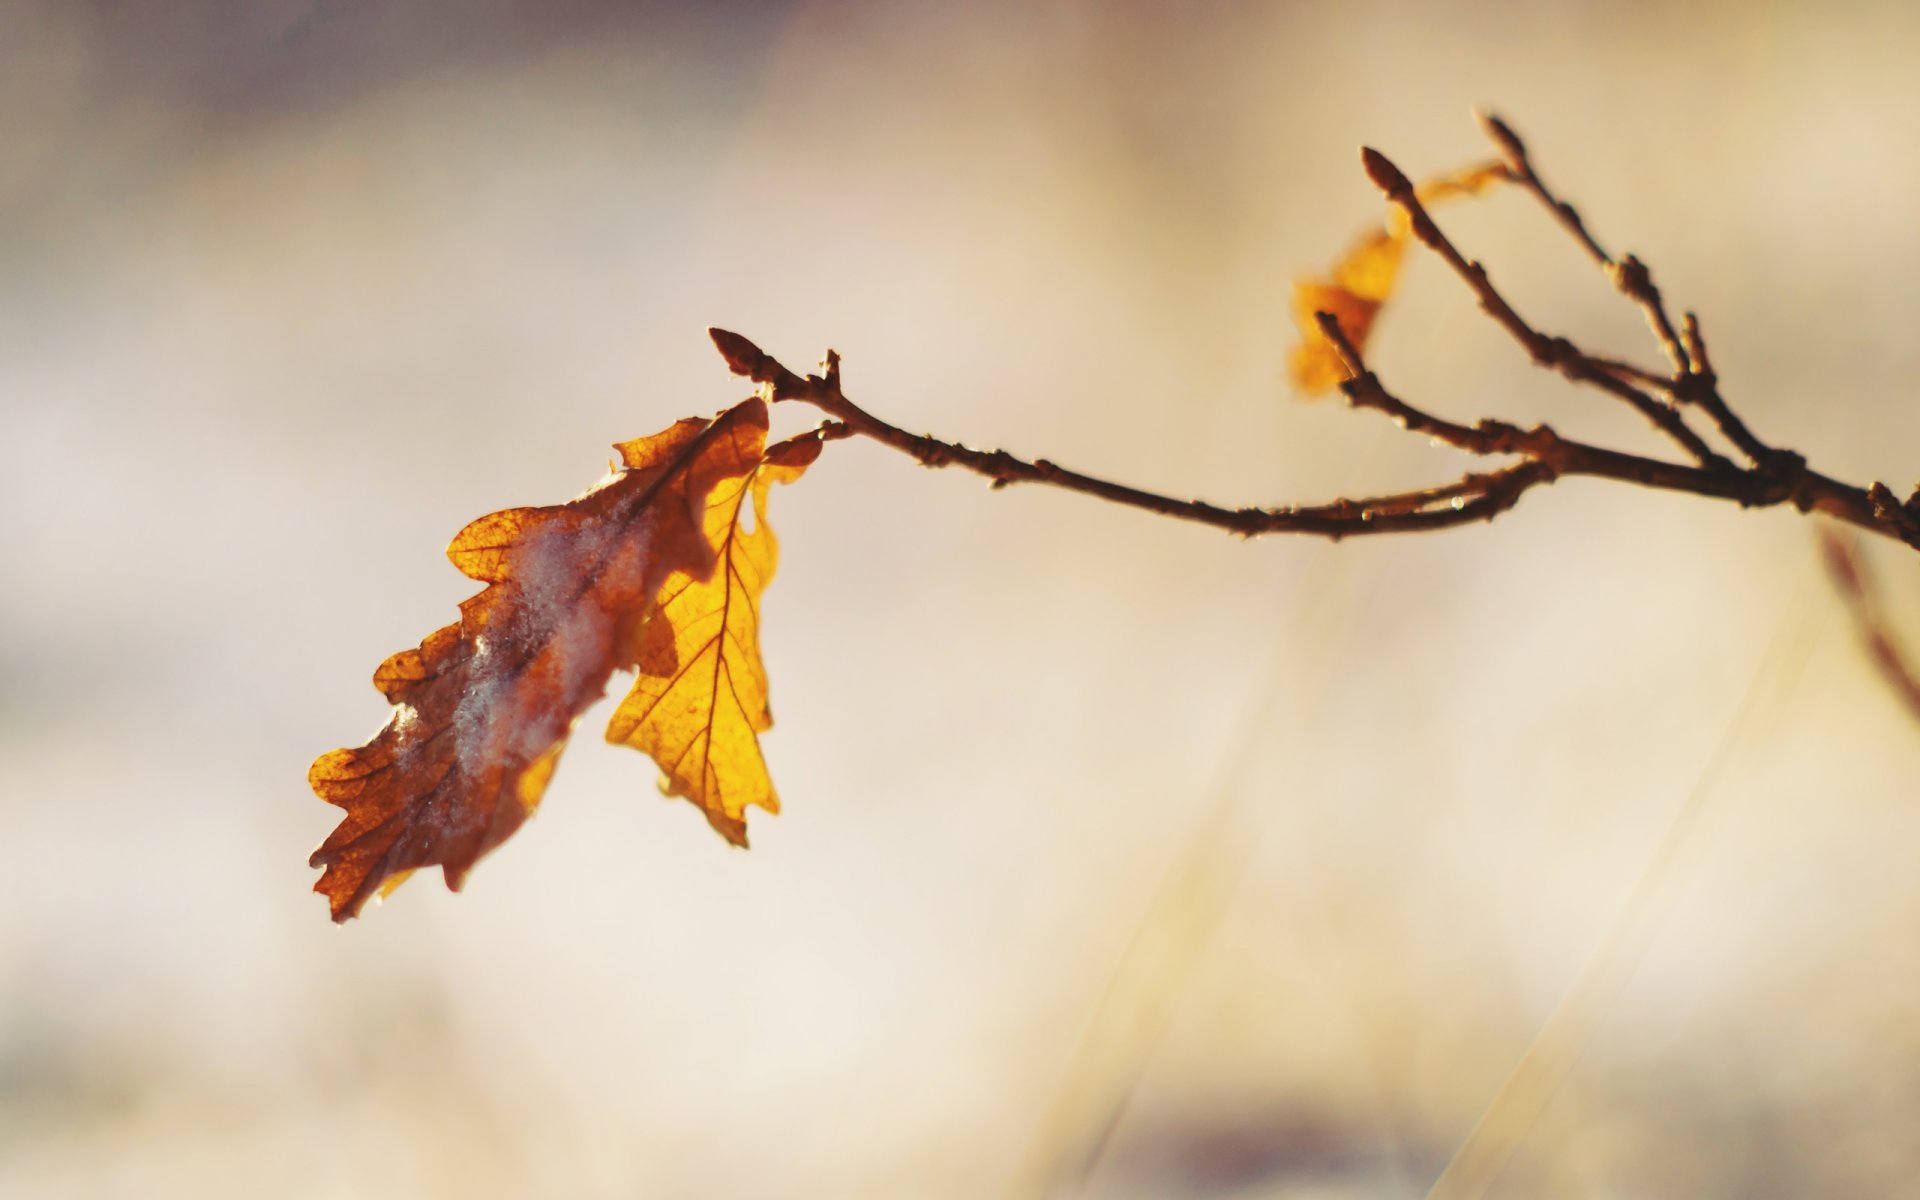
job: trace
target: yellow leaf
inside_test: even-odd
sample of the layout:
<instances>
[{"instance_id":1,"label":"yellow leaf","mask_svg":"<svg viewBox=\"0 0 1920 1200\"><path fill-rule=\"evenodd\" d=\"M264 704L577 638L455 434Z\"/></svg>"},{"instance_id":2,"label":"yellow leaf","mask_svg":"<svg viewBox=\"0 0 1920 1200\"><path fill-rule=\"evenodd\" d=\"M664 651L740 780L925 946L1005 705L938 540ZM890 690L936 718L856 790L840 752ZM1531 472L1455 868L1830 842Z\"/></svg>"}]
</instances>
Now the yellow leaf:
<instances>
[{"instance_id":1,"label":"yellow leaf","mask_svg":"<svg viewBox=\"0 0 1920 1200\"><path fill-rule=\"evenodd\" d=\"M1336 350L1318 329L1316 313L1330 312L1354 346L1363 351L1378 314L1395 289L1411 229L1405 213L1395 205L1384 226L1370 231L1357 240L1326 276L1297 279L1293 286L1291 311L1301 339L1289 355L1289 375L1298 389L1308 396L1328 393L1347 376ZM1512 177L1505 163L1494 161L1425 181L1415 187L1415 194L1424 205L1475 196Z\"/></svg>"},{"instance_id":2,"label":"yellow leaf","mask_svg":"<svg viewBox=\"0 0 1920 1200\"><path fill-rule=\"evenodd\" d=\"M746 845L745 811L752 805L778 813L779 803L759 747L758 735L771 727L766 678L759 645L759 605L777 564L777 542L765 516L771 484L796 481L820 452L819 437L808 435L768 448L746 474L727 480L707 497L704 525L716 559L710 572L677 571L660 591L654 611L633 638L629 652L638 664L637 681L610 721L607 740L644 751L661 767L663 791L698 805L713 828L735 845ZM662 645L671 634L671 653Z\"/></svg>"},{"instance_id":3,"label":"yellow leaf","mask_svg":"<svg viewBox=\"0 0 1920 1200\"><path fill-rule=\"evenodd\" d=\"M1333 345L1320 333L1315 318L1320 311L1332 313L1353 345L1363 348L1379 310L1393 290L1405 250L1404 233L1378 229L1357 242L1336 265L1328 279L1300 279L1293 284L1293 315L1302 339L1291 351L1290 371L1297 388L1309 395L1325 394L1346 377L1344 367Z\"/></svg>"}]
</instances>

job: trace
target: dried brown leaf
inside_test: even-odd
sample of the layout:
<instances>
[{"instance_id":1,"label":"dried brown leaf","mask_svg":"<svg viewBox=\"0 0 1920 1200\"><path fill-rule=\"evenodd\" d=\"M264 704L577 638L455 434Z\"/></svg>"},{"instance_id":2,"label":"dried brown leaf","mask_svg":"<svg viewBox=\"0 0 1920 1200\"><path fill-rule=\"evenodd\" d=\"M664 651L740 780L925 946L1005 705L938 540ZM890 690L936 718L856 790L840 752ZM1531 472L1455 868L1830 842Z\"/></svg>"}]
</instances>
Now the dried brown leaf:
<instances>
[{"instance_id":1,"label":"dried brown leaf","mask_svg":"<svg viewBox=\"0 0 1920 1200\"><path fill-rule=\"evenodd\" d=\"M396 707L387 725L367 744L321 755L308 777L319 797L346 810L341 822L310 860L325 871L314 888L327 897L336 922L355 916L369 899L423 866L439 866L455 891L477 859L509 837L537 807L577 715L603 694L612 671L625 666L659 667L661 653L630 638L670 577L706 578L717 560L708 531L710 493L732 486L736 491L759 464L768 421L765 402L751 398L711 420L686 419L657 435L618 445L624 466L602 484L564 505L504 510L472 522L455 537L447 555L463 573L490 586L461 604L461 619L387 659L375 672L374 684Z\"/></svg>"}]
</instances>

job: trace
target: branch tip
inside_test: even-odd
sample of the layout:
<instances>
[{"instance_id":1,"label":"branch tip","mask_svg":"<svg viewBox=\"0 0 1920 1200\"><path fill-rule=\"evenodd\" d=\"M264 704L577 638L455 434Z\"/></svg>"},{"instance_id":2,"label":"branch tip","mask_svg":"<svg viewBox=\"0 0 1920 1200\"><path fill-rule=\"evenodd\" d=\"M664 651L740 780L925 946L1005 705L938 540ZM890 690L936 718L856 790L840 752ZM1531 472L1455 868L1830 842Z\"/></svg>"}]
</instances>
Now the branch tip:
<instances>
[{"instance_id":1,"label":"branch tip","mask_svg":"<svg viewBox=\"0 0 1920 1200\"><path fill-rule=\"evenodd\" d=\"M1490 518L1512 507L1524 491L1559 478L1583 476L1763 507L1787 503L1920 548L1920 489L1904 500L1883 484L1866 490L1809 470L1800 455L1770 448L1749 431L1719 395L1698 319L1689 311L1676 326L1665 312L1648 266L1634 255L1615 261L1594 240L1573 208L1553 194L1533 170L1523 140L1496 114L1476 113L1484 131L1506 158L1506 173L1543 203L1620 290L1639 303L1674 365L1671 377L1626 361L1591 355L1570 340L1532 327L1500 294L1481 265L1462 254L1428 214L1420 192L1392 161L1371 146L1361 148L1363 169L1409 222L1393 236L1410 236L1438 255L1478 298L1482 308L1541 364L1629 403L1693 461L1677 462L1564 438L1545 425L1524 428L1488 417L1468 425L1427 412L1389 392L1364 359L1360 331L1346 329L1333 311L1314 310L1307 325L1331 347L1345 376L1337 388L1353 408L1379 412L1409 431L1477 456L1519 456L1519 464L1438 488L1316 506L1236 510L1155 493L1071 471L1044 459L1029 460L909 432L866 412L841 391L838 355L829 349L817 375L798 375L740 335L716 328L709 334L732 371L761 383L772 399L800 401L824 412L821 441L857 436L875 440L930 467L960 467L985 477L996 489L1018 483L1044 484L1161 515L1219 527L1241 535L1292 533L1338 538L1360 534L1430 530ZM1741 467L1714 449L1690 426L1683 408L1704 414L1753 464Z\"/></svg>"},{"instance_id":2,"label":"branch tip","mask_svg":"<svg viewBox=\"0 0 1920 1200\"><path fill-rule=\"evenodd\" d=\"M1361 152L1363 166L1370 179L1388 198L1397 200L1404 196L1411 197L1413 193L1413 186L1405 174L1383 154L1371 147L1363 146Z\"/></svg>"},{"instance_id":3,"label":"branch tip","mask_svg":"<svg viewBox=\"0 0 1920 1200\"><path fill-rule=\"evenodd\" d=\"M1483 131L1501 152L1515 172L1524 175L1529 174L1527 150L1523 141L1500 117L1488 110L1478 110L1475 115Z\"/></svg>"},{"instance_id":4,"label":"branch tip","mask_svg":"<svg viewBox=\"0 0 1920 1200\"><path fill-rule=\"evenodd\" d=\"M1696 312L1688 311L1683 315L1682 332L1687 353L1692 364L1693 374L1712 379L1714 372Z\"/></svg>"},{"instance_id":5,"label":"branch tip","mask_svg":"<svg viewBox=\"0 0 1920 1200\"><path fill-rule=\"evenodd\" d=\"M753 378L768 360L768 356L754 343L742 335L716 327L710 327L708 335L734 375Z\"/></svg>"},{"instance_id":6,"label":"branch tip","mask_svg":"<svg viewBox=\"0 0 1920 1200\"><path fill-rule=\"evenodd\" d=\"M1368 369L1358 349L1339 322L1335 314L1324 310L1315 312L1315 320L1323 336L1335 350L1348 374L1348 383L1366 373Z\"/></svg>"}]
</instances>

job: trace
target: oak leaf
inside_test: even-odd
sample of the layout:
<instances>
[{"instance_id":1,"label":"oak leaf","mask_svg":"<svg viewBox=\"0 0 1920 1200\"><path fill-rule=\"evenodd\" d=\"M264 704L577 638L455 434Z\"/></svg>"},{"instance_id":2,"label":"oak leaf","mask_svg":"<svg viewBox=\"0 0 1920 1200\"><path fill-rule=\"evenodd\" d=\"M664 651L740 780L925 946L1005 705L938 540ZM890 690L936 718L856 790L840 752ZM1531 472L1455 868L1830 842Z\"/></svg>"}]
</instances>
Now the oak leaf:
<instances>
[{"instance_id":1,"label":"oak leaf","mask_svg":"<svg viewBox=\"0 0 1920 1200\"><path fill-rule=\"evenodd\" d=\"M668 580L642 630L636 659L641 663L634 686L608 723L607 740L644 751L662 768L662 790L698 805L713 828L735 845L746 846L745 810L752 805L777 813L780 805L758 744L758 735L771 727L766 674L759 648L759 602L777 564L777 542L765 516L771 484L796 481L818 455L822 442L811 434L770 447L747 475L725 480L709 495L705 529L719 560L708 572L679 571Z\"/></svg>"},{"instance_id":2,"label":"oak leaf","mask_svg":"<svg viewBox=\"0 0 1920 1200\"><path fill-rule=\"evenodd\" d=\"M1411 221L1397 204L1390 209L1384 225L1361 236L1326 276L1300 278L1293 283L1292 314L1302 340L1291 351L1288 374L1303 394L1316 395L1330 391L1346 377L1343 362L1317 326L1316 313L1331 312L1354 347L1363 351L1377 316L1394 291L1411 232ZM1505 163L1494 161L1424 181L1415 187L1415 196L1425 205L1475 196L1512 177Z\"/></svg>"},{"instance_id":3,"label":"oak leaf","mask_svg":"<svg viewBox=\"0 0 1920 1200\"><path fill-rule=\"evenodd\" d=\"M394 887L418 867L441 866L448 886L457 891L476 860L510 836L536 808L578 714L603 695L612 672L642 658L635 636L670 580L711 577L719 557L711 532L710 494L743 488L760 468L767 427L767 405L756 397L709 419L685 419L659 434L617 445L622 465L604 482L564 505L504 510L476 520L457 534L447 552L456 568L489 586L461 604L461 619L381 663L373 682L396 708L386 726L366 745L322 754L308 773L314 792L346 813L309 863L325 869L314 889L327 897L336 922L355 916L372 896Z\"/></svg>"}]
</instances>

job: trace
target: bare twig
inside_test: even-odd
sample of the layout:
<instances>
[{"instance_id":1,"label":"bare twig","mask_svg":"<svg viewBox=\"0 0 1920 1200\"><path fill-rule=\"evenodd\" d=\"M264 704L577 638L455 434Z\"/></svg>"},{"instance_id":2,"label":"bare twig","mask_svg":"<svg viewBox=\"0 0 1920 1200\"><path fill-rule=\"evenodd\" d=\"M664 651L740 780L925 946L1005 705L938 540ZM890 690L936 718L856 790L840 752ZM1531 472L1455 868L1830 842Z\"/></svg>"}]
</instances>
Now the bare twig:
<instances>
[{"instance_id":1,"label":"bare twig","mask_svg":"<svg viewBox=\"0 0 1920 1200\"><path fill-rule=\"evenodd\" d=\"M1362 151L1363 165L1374 184L1406 214L1415 237L1444 260L1478 297L1482 309L1523 346L1537 365L1559 371L1569 379L1609 393L1631 405L1704 467L1718 468L1727 462L1690 428L1675 407L1597 365L1567 338L1543 333L1523 319L1492 282L1483 264L1467 259L1436 224L1407 176L1381 152L1367 146Z\"/></svg>"},{"instance_id":2,"label":"bare twig","mask_svg":"<svg viewBox=\"0 0 1920 1200\"><path fill-rule=\"evenodd\" d=\"M1541 179L1523 142L1504 121L1492 113L1480 113L1479 119L1483 129L1501 152L1515 180L1542 202L1587 252L1621 292L1641 306L1649 326L1655 334L1672 365L1676 377L1693 373L1697 366L1691 362L1647 267L1633 254L1616 261L1598 242L1575 207L1554 194Z\"/></svg>"},{"instance_id":3,"label":"bare twig","mask_svg":"<svg viewBox=\"0 0 1920 1200\"><path fill-rule=\"evenodd\" d=\"M1273 534L1300 534L1330 538L1441 529L1490 519L1514 506L1528 490L1564 477L1586 476L1763 507L1790 504L1920 548L1920 495L1904 503L1881 483L1862 488L1811 470L1800 455L1772 447L1754 435L1721 395L1697 317L1689 311L1676 328L1646 267L1631 255L1616 261L1590 232L1577 210L1546 187L1519 137L1499 117L1485 116L1482 124L1501 151L1510 175L1540 199L1619 289L1640 306L1674 370L1671 378L1627 361L1588 354L1565 337L1545 334L1524 320L1496 288L1482 264L1467 259L1437 226L1410 181L1388 158L1369 147L1361 152L1368 175L1404 213L1417 240L1441 257L1472 290L1485 311L1525 347L1536 363L1614 396L1638 410L1693 461L1677 462L1576 441L1542 425L1526 428L1490 418L1466 425L1429 414L1387 391L1332 315L1317 313L1319 330L1335 348L1348 378L1339 387L1352 407L1381 412L1407 429L1476 456L1519 460L1439 486L1307 506L1233 508L1155 493L1064 468L1046 459L1028 459L903 430L854 404L841 389L838 355L830 351L820 374L797 374L739 334L713 328L709 334L733 371L762 385L772 400L811 404L830 418L823 437L867 437L931 467L958 467L986 477L998 488L1018 483L1041 484L1250 537ZM1699 409L1750 462L1743 467L1713 449L1685 420L1686 408Z\"/></svg>"},{"instance_id":4,"label":"bare twig","mask_svg":"<svg viewBox=\"0 0 1920 1200\"><path fill-rule=\"evenodd\" d=\"M1484 265L1467 258L1435 223L1416 188L1388 158L1369 147L1361 152L1368 175L1405 216L1412 235L1449 265L1490 317L1520 343L1536 364L1612 396L1637 410L1686 457L1683 461L1625 452L1563 436L1545 424L1525 427L1490 417L1466 424L1430 413L1388 390L1332 312L1314 313L1319 333L1334 350L1345 377L1339 386L1350 407L1382 413L1405 429L1473 456L1505 461L1438 486L1309 506L1231 508L1153 493L999 450L984 450L899 428L855 404L842 390L838 356L830 350L819 374L797 374L739 334L713 328L709 334L734 373L753 379L771 400L810 404L826 415L822 437L861 437L881 443L930 467L958 467L985 477L997 488L1021 482L1046 485L1246 536L1293 533L1333 539L1375 533L1426 531L1492 519L1537 486L1582 476L1729 501L1748 508L1790 505L1920 549L1920 490L1903 500L1882 482L1861 488L1813 470L1799 454L1772 446L1754 433L1723 396L1699 321L1690 311L1676 325L1649 270L1634 254L1615 259L1589 229L1579 212L1545 185L1518 135L1490 114L1481 123L1502 153L1507 174L1539 200L1618 290L1639 307L1671 370L1667 375L1625 359L1589 354L1565 336L1547 334L1523 319L1492 282ZM1478 1195L1495 1175L1574 1057L1599 1005L1643 947L1642 919L1726 749L1747 719L1751 696L1695 796L1682 809L1616 931L1602 948L1588 979L1574 990L1435 1187L1434 1195ZM1828 563L1876 664L1916 717L1920 717L1920 679L1891 633L1851 543L1827 534ZM1744 466L1718 451L1688 421L1697 412L1745 461Z\"/></svg>"},{"instance_id":5,"label":"bare twig","mask_svg":"<svg viewBox=\"0 0 1920 1200\"><path fill-rule=\"evenodd\" d=\"M1545 425L1529 429L1490 419L1469 427L1428 415L1387 393L1343 335L1335 339L1354 374L1341 388L1355 407L1382 411L1409 429L1478 455L1518 455L1527 462L1449 485L1360 500L1347 499L1311 506L1226 508L1203 501L1170 497L1072 471L1044 459L1024 460L1002 450L986 451L900 429L856 406L841 390L837 356L830 352L824 373L800 376L740 335L715 328L709 333L734 372L765 386L774 401L796 401L817 407L853 435L877 441L932 467L960 467L990 479L996 487L1026 482L1053 486L1162 515L1221 528L1245 537L1289 533L1333 538L1438 529L1487 520L1512 507L1528 489L1564 476L1590 476L1732 501L1749 508L1791 503L1805 511L1819 511L1883 535L1897 536L1875 511L1865 491L1808 471L1791 488L1758 470L1742 470L1723 459L1717 468L1696 467L1613 450L1564 438Z\"/></svg>"},{"instance_id":6,"label":"bare twig","mask_svg":"<svg viewBox=\"0 0 1920 1200\"><path fill-rule=\"evenodd\" d=\"M1673 380L1650 369L1628 361L1590 353L1586 356L1596 366L1629 382L1655 389L1666 390L1672 385Z\"/></svg>"},{"instance_id":7,"label":"bare twig","mask_svg":"<svg viewBox=\"0 0 1920 1200\"><path fill-rule=\"evenodd\" d=\"M1486 520L1511 507L1526 489L1551 477L1536 465L1524 464L1445 486L1364 499L1342 499L1327 504L1307 506L1225 508L1204 501L1171 497L1074 472L1044 459L1024 460L1001 450L985 451L930 436L912 434L866 412L846 397L840 387L838 357L830 351L823 373L799 376L740 335L714 328L710 335L733 371L767 387L774 401L797 401L815 406L855 434L882 443L931 467L957 466L990 479L996 488L1018 483L1046 484L1165 516L1213 526L1247 537L1284 533L1305 534L1333 538L1436 529Z\"/></svg>"},{"instance_id":8,"label":"bare twig","mask_svg":"<svg viewBox=\"0 0 1920 1200\"><path fill-rule=\"evenodd\" d=\"M1877 588L1853 539L1828 528L1821 531L1821 544L1828 573L1845 604L1860 639L1877 669L1911 715L1920 718L1920 679L1886 617Z\"/></svg>"},{"instance_id":9,"label":"bare twig","mask_svg":"<svg viewBox=\"0 0 1920 1200\"><path fill-rule=\"evenodd\" d=\"M1805 464L1759 441L1721 397L1695 314L1688 312L1677 331L1648 267L1633 254L1616 261L1597 241L1575 207L1552 192L1542 180L1522 140L1495 114L1481 113L1479 122L1500 151L1513 178L1540 201L1578 242L1623 295L1636 302L1673 368L1671 378L1663 380L1635 371L1638 382L1666 391L1677 405L1696 404L1730 442L1755 465L1788 472Z\"/></svg>"},{"instance_id":10,"label":"bare twig","mask_svg":"<svg viewBox=\"0 0 1920 1200\"><path fill-rule=\"evenodd\" d=\"M1320 328L1344 360L1351 378L1341 386L1355 407L1375 408L1394 416L1407 428L1477 454L1522 454L1549 468L1554 477L1584 475L1737 501L1744 507L1761 507L1790 502L1803 511L1821 511L1888 536L1904 536L1901 530L1911 526L1914 538L1920 538L1920 519L1895 501L1892 514L1884 510L1892 494L1880 484L1865 492L1804 469L1787 481L1764 469L1743 470L1722 459L1719 468L1698 468L1616 451L1564 438L1545 425L1525 429L1497 420L1483 420L1471 428L1429 416L1386 393L1331 314L1320 314Z\"/></svg>"}]
</instances>

